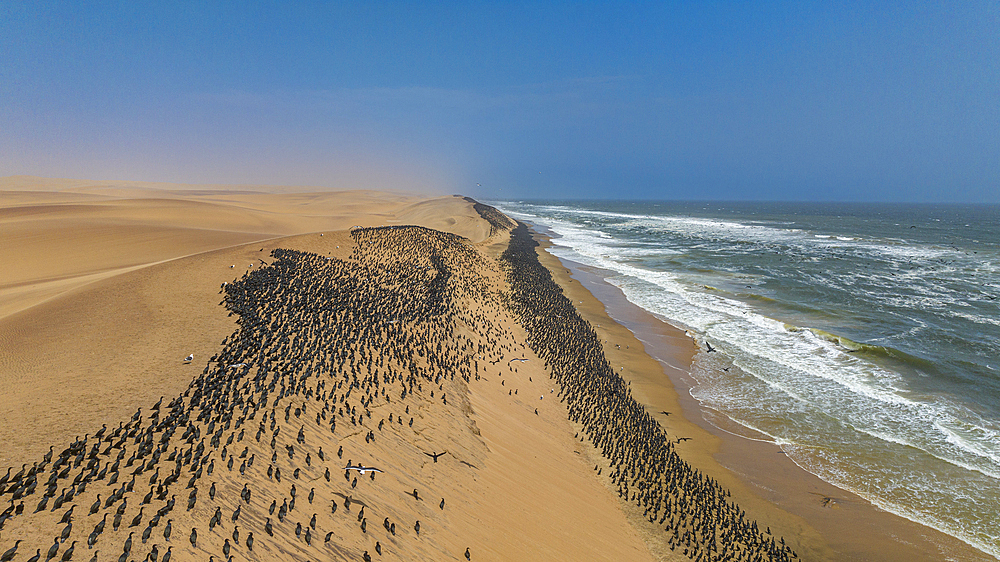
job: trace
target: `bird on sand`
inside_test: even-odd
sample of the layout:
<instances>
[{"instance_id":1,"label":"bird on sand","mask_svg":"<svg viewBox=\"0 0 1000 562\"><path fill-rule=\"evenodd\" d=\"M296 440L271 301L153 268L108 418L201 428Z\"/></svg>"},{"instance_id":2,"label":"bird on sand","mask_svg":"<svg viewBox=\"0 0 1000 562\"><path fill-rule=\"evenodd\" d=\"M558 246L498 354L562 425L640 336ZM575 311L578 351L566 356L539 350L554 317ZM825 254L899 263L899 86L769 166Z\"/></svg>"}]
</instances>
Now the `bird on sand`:
<instances>
[{"instance_id":1,"label":"bird on sand","mask_svg":"<svg viewBox=\"0 0 1000 562\"><path fill-rule=\"evenodd\" d=\"M360 464L353 466L349 463L345 468L346 471L353 470L357 470L362 476L369 472L378 473L383 473L383 470L373 467L366 467Z\"/></svg>"},{"instance_id":2,"label":"bird on sand","mask_svg":"<svg viewBox=\"0 0 1000 562\"><path fill-rule=\"evenodd\" d=\"M14 546L8 550L0 557L0 561L4 562L8 562L13 559L15 555L19 545L23 541L19 539L16 541Z\"/></svg>"}]
</instances>

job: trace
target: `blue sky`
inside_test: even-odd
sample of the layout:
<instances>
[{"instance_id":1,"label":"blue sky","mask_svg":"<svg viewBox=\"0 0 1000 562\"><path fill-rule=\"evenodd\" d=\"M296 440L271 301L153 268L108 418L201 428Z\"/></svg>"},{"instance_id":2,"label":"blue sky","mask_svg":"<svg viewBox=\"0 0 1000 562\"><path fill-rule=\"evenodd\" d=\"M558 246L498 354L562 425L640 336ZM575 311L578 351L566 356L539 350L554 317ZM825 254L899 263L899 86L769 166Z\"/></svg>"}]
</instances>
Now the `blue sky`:
<instances>
[{"instance_id":1,"label":"blue sky","mask_svg":"<svg viewBox=\"0 0 1000 562\"><path fill-rule=\"evenodd\" d=\"M285 184L431 190L493 198L640 198L667 199L1000 202L1000 3L971 1L951 3L756 2L558 3L272 3L0 2L0 174L205 183Z\"/></svg>"}]
</instances>

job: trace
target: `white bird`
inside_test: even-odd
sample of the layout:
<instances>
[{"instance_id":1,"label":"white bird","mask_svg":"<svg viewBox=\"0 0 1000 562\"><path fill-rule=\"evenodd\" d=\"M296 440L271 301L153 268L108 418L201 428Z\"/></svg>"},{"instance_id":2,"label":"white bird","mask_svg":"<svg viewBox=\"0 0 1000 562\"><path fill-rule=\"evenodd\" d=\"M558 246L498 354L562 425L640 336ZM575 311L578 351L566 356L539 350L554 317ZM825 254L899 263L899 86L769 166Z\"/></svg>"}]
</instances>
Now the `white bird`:
<instances>
[{"instance_id":1,"label":"white bird","mask_svg":"<svg viewBox=\"0 0 1000 562\"><path fill-rule=\"evenodd\" d=\"M360 464L355 466L348 464L345 468L345 470L357 470L361 475L365 475L368 472L373 472L382 473L383 471L379 469L372 467L366 467Z\"/></svg>"},{"instance_id":2,"label":"white bird","mask_svg":"<svg viewBox=\"0 0 1000 562\"><path fill-rule=\"evenodd\" d=\"M190 362L194 359L194 355L193 354L189 354L185 359L185 362Z\"/></svg>"}]
</instances>

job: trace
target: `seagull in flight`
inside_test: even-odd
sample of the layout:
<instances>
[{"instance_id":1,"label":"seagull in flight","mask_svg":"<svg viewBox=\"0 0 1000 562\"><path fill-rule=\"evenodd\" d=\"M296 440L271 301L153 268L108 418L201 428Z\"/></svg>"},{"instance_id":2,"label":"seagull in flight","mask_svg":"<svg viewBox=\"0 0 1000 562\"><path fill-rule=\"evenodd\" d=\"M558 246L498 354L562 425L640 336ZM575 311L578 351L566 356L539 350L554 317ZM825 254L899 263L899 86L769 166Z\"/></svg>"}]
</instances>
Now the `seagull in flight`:
<instances>
[{"instance_id":1,"label":"seagull in flight","mask_svg":"<svg viewBox=\"0 0 1000 562\"><path fill-rule=\"evenodd\" d=\"M357 470L362 476L369 472L383 473L383 470L373 467L366 467L360 464L353 466L349 463L345 468L345 470Z\"/></svg>"}]
</instances>

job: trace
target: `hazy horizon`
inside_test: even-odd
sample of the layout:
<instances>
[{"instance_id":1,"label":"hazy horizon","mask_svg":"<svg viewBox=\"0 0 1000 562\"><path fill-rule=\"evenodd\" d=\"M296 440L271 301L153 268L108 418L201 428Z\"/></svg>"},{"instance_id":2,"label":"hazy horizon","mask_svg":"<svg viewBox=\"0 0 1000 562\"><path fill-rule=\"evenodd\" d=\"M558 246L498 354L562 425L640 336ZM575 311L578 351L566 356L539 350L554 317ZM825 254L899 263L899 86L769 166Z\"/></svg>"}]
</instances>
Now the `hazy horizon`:
<instances>
[{"instance_id":1,"label":"hazy horizon","mask_svg":"<svg viewBox=\"0 0 1000 562\"><path fill-rule=\"evenodd\" d=\"M263 185L460 193L483 199L600 199L1000 203L1000 6L985 1L948 5L933 2L820 4L654 3L621 4L531 3L501 4L255 5L84 6L33 2L0 5L0 177L14 175L197 184Z\"/></svg>"}]
</instances>

